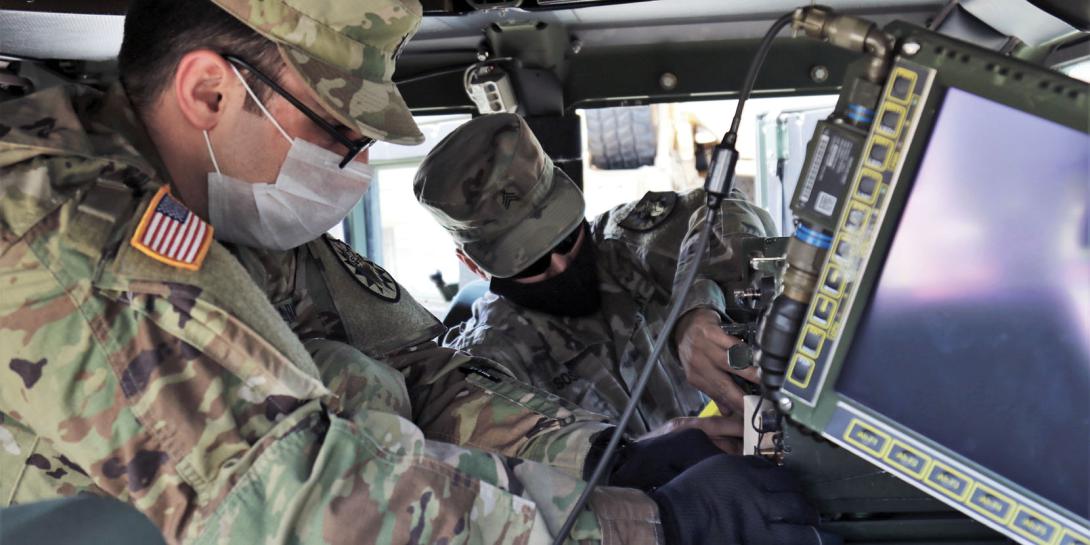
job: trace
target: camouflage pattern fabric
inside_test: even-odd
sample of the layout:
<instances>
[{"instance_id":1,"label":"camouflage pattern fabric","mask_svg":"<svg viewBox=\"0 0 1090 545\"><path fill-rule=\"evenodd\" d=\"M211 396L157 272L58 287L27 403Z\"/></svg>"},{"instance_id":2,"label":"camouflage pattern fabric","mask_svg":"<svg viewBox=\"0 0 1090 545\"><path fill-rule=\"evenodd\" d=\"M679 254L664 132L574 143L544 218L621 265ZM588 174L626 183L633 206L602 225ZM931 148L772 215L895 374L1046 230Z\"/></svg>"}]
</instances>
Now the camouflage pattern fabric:
<instances>
[{"instance_id":1,"label":"camouflage pattern fabric","mask_svg":"<svg viewBox=\"0 0 1090 545\"><path fill-rule=\"evenodd\" d=\"M32 431L9 417L4 417L0 412L0 477L0 505L14 505L32 502L45 498L66 497L80 494L107 495L104 491L98 489L83 468L73 462L66 456L56 451L49 442L43 440Z\"/></svg>"},{"instance_id":2,"label":"camouflage pattern fabric","mask_svg":"<svg viewBox=\"0 0 1090 545\"><path fill-rule=\"evenodd\" d=\"M698 227L705 214L703 190L684 193L648 193L642 200L612 209L594 220L589 241L596 246L602 303L599 313L577 318L555 316L523 307L490 292L474 304L472 318L446 335L444 345L504 363L517 378L577 403L581 407L618 419L629 399L630 392L666 319L680 247L686 238L693 239L690 222ZM675 351L670 350L659 359L627 432L640 435L676 417L697 415L705 402L701 393L687 383ZM765 235L773 227L768 214L736 195L723 203L721 218L714 232L720 238L735 235ZM726 256L717 254L703 264L702 279L695 283L684 309L709 308L722 312L727 302L719 285L707 278ZM721 254L726 245L713 246Z\"/></svg>"},{"instance_id":3,"label":"camouflage pattern fabric","mask_svg":"<svg viewBox=\"0 0 1090 545\"><path fill-rule=\"evenodd\" d=\"M423 138L408 108L392 80L396 58L422 22L422 8L418 0L368 0L364 2L332 2L328 0L211 0L216 4L267 38L278 44L284 60L315 92L322 105L342 123L368 137L400 144L419 144Z\"/></svg>"},{"instance_id":4,"label":"camouflage pattern fabric","mask_svg":"<svg viewBox=\"0 0 1090 545\"><path fill-rule=\"evenodd\" d=\"M596 435L612 428L602 415L585 411L555 395L512 380L503 360L489 361L439 346L434 340L445 329L400 286L376 291L366 276L361 277L353 271L378 267L349 249L331 253L330 248L344 245L325 236L302 247L284 252L237 247L231 249L300 339L324 338L347 344L401 372L407 384L413 420L429 438L542 462L576 476L584 475L586 456ZM327 385L352 384L351 373L334 372L319 360L319 368ZM388 293L400 293L396 301L384 296Z\"/></svg>"},{"instance_id":5,"label":"camouflage pattern fabric","mask_svg":"<svg viewBox=\"0 0 1090 545\"><path fill-rule=\"evenodd\" d=\"M554 532L583 483L547 465L428 440L419 428L401 416L409 410L400 382L414 373L372 373L382 366L351 346L336 346L328 339L305 345L287 325L236 258L224 246L214 242L199 272L182 270L149 259L127 243L162 179L160 164L119 88L107 96L79 87L57 87L0 106L0 292L0 468L4 476L22 474L21 483L44 485L21 466L48 464L55 476L75 480L56 487L59 494L81 489L114 497L143 511L171 543L539 543ZM580 514L573 541L654 543L659 529L654 504L643 495L607 488L595 492L591 510ZM33 500L17 490L1 500ZM336 362L320 370L312 355ZM331 390L337 376L351 378Z\"/></svg>"}]
</instances>

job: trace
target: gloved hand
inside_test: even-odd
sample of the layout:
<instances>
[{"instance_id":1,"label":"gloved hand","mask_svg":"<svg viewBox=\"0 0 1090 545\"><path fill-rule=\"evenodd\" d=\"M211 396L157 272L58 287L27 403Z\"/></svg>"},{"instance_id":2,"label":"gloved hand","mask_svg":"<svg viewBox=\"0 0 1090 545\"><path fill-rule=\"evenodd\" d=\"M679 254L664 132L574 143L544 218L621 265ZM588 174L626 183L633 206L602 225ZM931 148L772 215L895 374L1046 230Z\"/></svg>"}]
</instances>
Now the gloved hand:
<instances>
[{"instance_id":1,"label":"gloved hand","mask_svg":"<svg viewBox=\"0 0 1090 545\"><path fill-rule=\"evenodd\" d=\"M647 491L666 484L687 469L708 458L723 453L701 429L690 428L622 445L617 455L613 470L606 484L613 486L637 488Z\"/></svg>"},{"instance_id":2,"label":"gloved hand","mask_svg":"<svg viewBox=\"0 0 1090 545\"><path fill-rule=\"evenodd\" d=\"M818 521L817 513L801 495L799 484L790 473L760 457L745 457L720 454L701 462L650 494L659 507L667 545L699 545L713 543L727 545L828 545L841 542L838 538L819 532L814 526Z\"/></svg>"}]
</instances>

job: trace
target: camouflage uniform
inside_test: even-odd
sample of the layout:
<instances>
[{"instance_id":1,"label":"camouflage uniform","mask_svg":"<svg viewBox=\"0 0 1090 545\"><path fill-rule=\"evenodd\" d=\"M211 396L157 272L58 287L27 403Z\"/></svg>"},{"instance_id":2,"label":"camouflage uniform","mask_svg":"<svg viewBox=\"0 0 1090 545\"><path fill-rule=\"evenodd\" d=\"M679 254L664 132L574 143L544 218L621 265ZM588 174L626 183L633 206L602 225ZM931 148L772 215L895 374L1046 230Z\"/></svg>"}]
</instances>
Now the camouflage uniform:
<instances>
[{"instance_id":1,"label":"camouflage uniform","mask_svg":"<svg viewBox=\"0 0 1090 545\"><path fill-rule=\"evenodd\" d=\"M682 219L690 216L703 217L704 191L696 190L679 195L674 193L648 193L641 201L617 207L593 220L589 242L596 246L601 299L601 311L585 317L561 317L522 307L489 291L473 305L473 317L446 335L443 345L503 363L519 379L576 403L580 407L617 419L630 399L629 394L666 318L678 252L687 223ZM647 432L676 417L697 415L705 403L703 395L687 383L675 350L668 350L660 358L627 431L636 434ZM759 214L743 200L726 200L722 224L727 233L764 234ZM685 309L708 308L723 311L725 297L716 283L701 279L692 287ZM647 209L658 213L645 219L634 218Z\"/></svg>"},{"instance_id":2,"label":"camouflage uniform","mask_svg":"<svg viewBox=\"0 0 1090 545\"><path fill-rule=\"evenodd\" d=\"M297 336L311 344L315 338L345 343L401 372L408 386L407 402L395 409L421 427L428 438L543 462L577 477L585 474L587 453L603 431L612 429L600 415L588 413L552 394L533 389L510 378L510 372L495 363L439 346L434 339L446 330L433 315L416 302L385 270L355 253L346 244L327 235L302 247L284 252L237 247L231 249ZM351 369L340 369L329 354L314 354L325 383L339 393L338 407L346 411L368 401Z\"/></svg>"},{"instance_id":3,"label":"camouflage uniform","mask_svg":"<svg viewBox=\"0 0 1090 545\"><path fill-rule=\"evenodd\" d=\"M616 420L630 399L629 394L665 320L683 239L691 240L705 213L703 191L647 193L640 201L616 207L595 219L583 244L595 245L601 300L600 311L584 317L558 316L527 308L489 291L473 305L473 317L446 335L444 345L503 363L517 378ZM488 272L509 276L541 256L583 219L583 200L572 182L552 166L525 123L514 116L495 115L469 122L434 149L417 176L417 197L455 237L464 251ZM667 351L659 360L627 431L642 434L676 417L696 415L705 403L702 393L688 385L675 350ZM775 229L768 214L738 196L724 202L707 268L729 258L723 238L734 236L763 236ZM722 312L727 302L719 284L703 277L694 284L683 309L709 308ZM543 195L536 204L529 195Z\"/></svg>"},{"instance_id":4,"label":"camouflage uniform","mask_svg":"<svg viewBox=\"0 0 1090 545\"><path fill-rule=\"evenodd\" d=\"M121 119L126 112L102 107L93 91L56 88L0 106L0 116L15 126L0 126L0 181L2 185L0 245L0 360L7 363L0 389L5 500L29 501L57 494L47 477L60 480L62 493L88 491L112 495L141 509L172 542L228 542L281 535L285 542L326 543L372 539L398 542L418 536L422 542L477 534L487 542L519 542L528 538L538 515L553 529L582 483L553 468L430 441L402 415L409 414L403 379L349 346L318 338L302 344L226 247L213 242L200 271L191 272L161 264L134 250L128 242L159 181L151 162L134 153L132 141L80 114L97 111ZM464 443L487 445L510 423L517 427L508 450L563 449L547 437L578 415L501 381L485 396L469 385L467 399L430 423ZM656 511L650 500L633 491L603 488L595 507L597 518L587 513L577 537L601 540L604 528L632 536L635 521L643 521L642 536L653 536ZM459 418L479 409L488 420ZM320 372L308 350L327 363ZM512 413L520 404L543 409ZM458 356L448 356L452 368L462 366ZM124 100L118 92L106 100Z\"/></svg>"},{"instance_id":5,"label":"camouflage uniform","mask_svg":"<svg viewBox=\"0 0 1090 545\"><path fill-rule=\"evenodd\" d=\"M225 247L208 239L193 270L166 264L139 250L134 235L160 210L150 204L167 200L175 213L191 214L162 190L164 169L120 87L106 94L66 85L0 105L0 407L0 503L22 502L83 492L111 495L140 509L172 543L390 543L411 542L534 543L546 541L584 485L568 473L543 464L431 441L409 420L411 398L444 400L444 392L405 384L426 375L454 383L467 358L447 354L445 369L414 367L411 355L400 355L403 374L377 363L350 345L329 338L296 336L251 277L251 272ZM461 443L491 446L501 426L515 425L518 433L505 448L522 453L563 449L568 438L562 424L587 418L499 378L475 385L470 377L443 414L424 419L424 426L442 430ZM601 488L571 537L585 542L657 542L657 511L650 499L636 491ZM255 2L253 15L269 16L278 2ZM482 418L465 419L469 411L481 411ZM366 119L367 107L351 113Z\"/></svg>"}]
</instances>

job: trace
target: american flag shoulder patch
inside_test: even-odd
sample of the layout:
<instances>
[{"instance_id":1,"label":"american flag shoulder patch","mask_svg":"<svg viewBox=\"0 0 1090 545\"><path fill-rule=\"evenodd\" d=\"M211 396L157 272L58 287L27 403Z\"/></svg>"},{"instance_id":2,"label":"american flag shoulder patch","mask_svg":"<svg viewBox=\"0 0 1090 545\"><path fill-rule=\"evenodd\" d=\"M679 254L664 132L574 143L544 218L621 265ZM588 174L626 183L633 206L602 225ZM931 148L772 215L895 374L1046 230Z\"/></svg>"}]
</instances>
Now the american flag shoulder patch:
<instances>
[{"instance_id":1,"label":"american flag shoulder patch","mask_svg":"<svg viewBox=\"0 0 1090 545\"><path fill-rule=\"evenodd\" d=\"M171 195L167 187L163 185L151 200L130 242L133 247L153 259L171 266L194 271L199 270L212 242L213 228Z\"/></svg>"}]
</instances>

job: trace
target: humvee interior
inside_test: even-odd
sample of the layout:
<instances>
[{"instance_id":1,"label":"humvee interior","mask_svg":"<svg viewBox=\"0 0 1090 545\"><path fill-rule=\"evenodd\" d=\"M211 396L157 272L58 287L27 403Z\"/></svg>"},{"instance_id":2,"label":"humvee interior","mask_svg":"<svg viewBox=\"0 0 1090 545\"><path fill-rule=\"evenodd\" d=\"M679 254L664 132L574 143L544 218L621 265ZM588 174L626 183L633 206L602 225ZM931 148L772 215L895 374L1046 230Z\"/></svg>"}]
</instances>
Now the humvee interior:
<instances>
[{"instance_id":1,"label":"humvee interior","mask_svg":"<svg viewBox=\"0 0 1090 545\"><path fill-rule=\"evenodd\" d=\"M1087 214L1090 209L1090 122L1087 85L1045 69L900 23L886 27L901 45L861 140L843 126L818 123L792 205L800 224L788 254L788 270L807 268L820 260L808 304L788 352L781 390L771 396L790 419L1022 543L1079 543L1086 540L1090 491L1080 484L1090 479L1090 411L1078 401L1090 394L1090 344L1086 285L1090 285ZM770 336L761 340L766 353L763 370L774 373L777 347ZM848 90L837 108L859 113ZM798 285L785 273L784 302ZM825 247L816 261L801 248ZM789 315L774 304L770 320Z\"/></svg>"},{"instance_id":2,"label":"humvee interior","mask_svg":"<svg viewBox=\"0 0 1090 545\"><path fill-rule=\"evenodd\" d=\"M785 137L770 118L757 185L775 184L783 235L793 235L786 266L809 274L813 284L800 288L784 278L767 290L794 293L792 323L779 338L760 337L764 375L783 379L766 390L779 422L777 455L799 474L826 527L849 543L1090 544L1090 197L1090 87L1054 69L1090 59L1090 2L1055 0L829 0L832 10L875 23L897 47L889 53L887 71L866 81L869 59L830 40L781 37L774 42L754 87L754 97L840 95L837 107L799 116L799 137L810 145L780 159L764 151ZM648 163L638 137L641 114L618 116L613 108L737 97L759 41L774 19L797 8L797 0L424 0L425 21L398 61L395 78L409 106L420 116L517 112L525 117L552 158L579 184L586 169L630 168ZM70 81L103 86L113 80L126 0L0 1L0 101ZM365 204L348 218L344 234L358 249L377 243ZM766 316L785 311L773 301ZM0 522L0 543L11 535Z\"/></svg>"}]
</instances>

